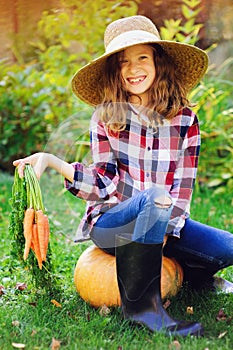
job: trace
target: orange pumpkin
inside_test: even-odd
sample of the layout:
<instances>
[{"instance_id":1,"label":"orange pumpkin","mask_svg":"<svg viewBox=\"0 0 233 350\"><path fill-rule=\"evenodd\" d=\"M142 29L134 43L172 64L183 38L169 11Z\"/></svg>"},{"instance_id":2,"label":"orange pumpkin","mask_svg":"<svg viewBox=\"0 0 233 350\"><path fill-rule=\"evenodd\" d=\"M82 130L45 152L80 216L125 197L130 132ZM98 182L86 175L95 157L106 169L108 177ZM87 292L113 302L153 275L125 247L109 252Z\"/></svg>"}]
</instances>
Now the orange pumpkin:
<instances>
[{"instance_id":1,"label":"orange pumpkin","mask_svg":"<svg viewBox=\"0 0 233 350\"><path fill-rule=\"evenodd\" d=\"M95 246L90 246L83 252L77 262L74 273L74 281L77 291L84 300L95 307L100 307L104 305L109 306L120 306L121 303L116 274L116 261L115 257L106 253ZM170 296L175 296L181 287L183 280L183 271L180 265L173 259L163 257L162 265L161 288L161 294L163 299Z\"/></svg>"}]
</instances>

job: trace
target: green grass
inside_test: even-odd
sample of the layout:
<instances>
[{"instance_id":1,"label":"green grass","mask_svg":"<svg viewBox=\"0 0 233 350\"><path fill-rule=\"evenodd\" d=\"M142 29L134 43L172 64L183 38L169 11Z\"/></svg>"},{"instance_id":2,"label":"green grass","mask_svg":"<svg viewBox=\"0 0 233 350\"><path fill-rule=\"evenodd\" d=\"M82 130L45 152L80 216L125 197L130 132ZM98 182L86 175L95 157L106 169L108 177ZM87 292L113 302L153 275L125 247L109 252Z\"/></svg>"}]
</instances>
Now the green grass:
<instances>
[{"instance_id":1,"label":"green grass","mask_svg":"<svg viewBox=\"0 0 233 350\"><path fill-rule=\"evenodd\" d=\"M19 262L15 261L15 270L10 269L10 240L8 229L11 208L9 202L13 180L12 176L0 173L0 283L4 288L4 293L0 298L0 350L7 350L13 349L12 342L25 344L27 349L41 350L49 348L53 337L61 342L61 349L120 350L176 350L174 340L161 334L151 334L147 330L133 327L123 319L119 308L111 309L111 313L106 316L101 316L98 310L94 309L85 303L76 292L73 280L74 267L80 254L90 243L74 244L73 239L76 228L83 213L85 206L84 202L63 191L62 179L52 172L43 176L41 185L45 206L47 207L51 224L51 245L56 273L60 282L60 293L52 297L61 303L62 307L57 307L51 303L51 297L41 289L36 289L31 280L28 272L21 267ZM174 318L201 321L205 328L205 337L198 339L190 337L183 339L177 339L181 345L181 349L200 350L232 350L233 338L232 325L233 295L214 294L209 292L198 293L191 293L184 288L171 301L168 311ZM211 192L206 190L194 195L192 206L192 217L202 222L233 231L232 195L211 196ZM233 281L233 268L229 267L218 274ZM221 308L228 316L226 320L217 321L216 316ZM26 283L27 288L22 291L18 291L15 287L18 282ZM191 315L186 313L187 306L193 306L195 314Z\"/></svg>"}]
</instances>

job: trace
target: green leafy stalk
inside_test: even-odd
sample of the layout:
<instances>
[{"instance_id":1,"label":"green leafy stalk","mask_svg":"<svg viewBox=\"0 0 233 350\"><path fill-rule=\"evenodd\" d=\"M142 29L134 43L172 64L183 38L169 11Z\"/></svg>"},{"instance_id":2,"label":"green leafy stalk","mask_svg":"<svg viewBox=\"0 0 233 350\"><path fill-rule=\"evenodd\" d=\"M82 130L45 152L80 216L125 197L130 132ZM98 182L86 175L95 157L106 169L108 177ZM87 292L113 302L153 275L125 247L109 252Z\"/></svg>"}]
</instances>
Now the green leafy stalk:
<instances>
[{"instance_id":1,"label":"green leafy stalk","mask_svg":"<svg viewBox=\"0 0 233 350\"><path fill-rule=\"evenodd\" d=\"M10 201L12 209L10 219L10 223L9 230L11 238L12 249L11 253L13 258L11 262L14 262L14 259L18 259L23 262L23 255L24 245L25 241L23 233L23 224L24 214L27 207L27 200L26 183L24 178L20 179L17 168L15 171L14 182L12 188L12 196Z\"/></svg>"},{"instance_id":2,"label":"green leafy stalk","mask_svg":"<svg viewBox=\"0 0 233 350\"><path fill-rule=\"evenodd\" d=\"M45 210L43 203L41 189L37 178L31 165L27 164L24 173L24 178L19 178L18 169L15 169L14 182L12 188L12 197L10 201L12 207L9 230L12 245L11 254L13 259L11 259L12 268L14 268L14 264L16 260L19 260L23 267L27 269L31 275L33 282L37 288L42 288L46 290L51 294L58 293L57 280L55 277L52 261L52 254L49 242L46 262L43 262L42 270L39 269L36 257L33 251L31 249L27 261L23 261L23 255L25 243L23 223L26 208L32 208L35 210Z\"/></svg>"},{"instance_id":3,"label":"green leafy stalk","mask_svg":"<svg viewBox=\"0 0 233 350\"><path fill-rule=\"evenodd\" d=\"M38 210L40 209L44 212L45 211L42 198L42 195L39 183L34 171L32 167L28 164L27 164L25 168L24 174L26 182L27 196L27 203L28 207Z\"/></svg>"}]
</instances>

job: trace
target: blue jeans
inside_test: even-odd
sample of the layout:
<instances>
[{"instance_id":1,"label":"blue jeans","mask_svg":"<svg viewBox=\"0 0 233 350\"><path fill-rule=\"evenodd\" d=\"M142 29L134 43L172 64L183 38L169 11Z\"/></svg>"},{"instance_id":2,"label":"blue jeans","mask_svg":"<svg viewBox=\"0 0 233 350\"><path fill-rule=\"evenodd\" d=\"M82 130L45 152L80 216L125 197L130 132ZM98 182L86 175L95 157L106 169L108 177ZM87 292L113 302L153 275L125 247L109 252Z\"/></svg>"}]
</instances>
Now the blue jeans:
<instances>
[{"instance_id":1,"label":"blue jeans","mask_svg":"<svg viewBox=\"0 0 233 350\"><path fill-rule=\"evenodd\" d=\"M101 215L94 227L91 233L91 238L96 245L105 251L113 255L115 254L115 235L122 233L127 233L132 234L132 240L147 243L159 243L163 242L164 237L173 206L162 208L156 205L157 198L170 198L170 195L162 189L156 187L143 191L129 199L113 207ZM186 219L185 225L181 231L180 239L173 237L169 238L164 249L164 255L176 258L188 273L197 273L199 279L202 272L204 277L206 273L212 275L222 268L233 265L233 234L207 225L202 224L191 219Z\"/></svg>"},{"instance_id":2,"label":"blue jeans","mask_svg":"<svg viewBox=\"0 0 233 350\"><path fill-rule=\"evenodd\" d=\"M212 282L212 277L216 272L233 264L233 234L229 232L203 224L189 218L185 220L185 224L181 232L180 239L174 238L169 238L164 248L164 256L173 257L182 265L184 272L184 281L187 281L192 287L197 288L203 285L207 285Z\"/></svg>"},{"instance_id":3,"label":"blue jeans","mask_svg":"<svg viewBox=\"0 0 233 350\"><path fill-rule=\"evenodd\" d=\"M144 243L159 243L163 242L173 206L171 197L169 193L158 187L155 187L141 192L125 201L120 203L103 213L95 225L91 233L91 238L97 246L111 254L115 255L115 238L116 234L127 233L132 235L132 240Z\"/></svg>"}]
</instances>

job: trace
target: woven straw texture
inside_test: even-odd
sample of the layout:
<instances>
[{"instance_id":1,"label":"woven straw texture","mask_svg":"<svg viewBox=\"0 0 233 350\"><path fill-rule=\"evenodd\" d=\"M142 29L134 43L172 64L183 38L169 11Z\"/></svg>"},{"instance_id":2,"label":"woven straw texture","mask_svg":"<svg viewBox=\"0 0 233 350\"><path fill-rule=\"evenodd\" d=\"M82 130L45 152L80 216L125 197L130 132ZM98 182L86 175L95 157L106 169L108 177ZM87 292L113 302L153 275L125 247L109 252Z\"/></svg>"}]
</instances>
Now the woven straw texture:
<instances>
[{"instance_id":1,"label":"woven straw texture","mask_svg":"<svg viewBox=\"0 0 233 350\"><path fill-rule=\"evenodd\" d=\"M95 106L101 103L103 98L102 91L102 79L104 72L104 68L107 57L128 47L138 44L144 44L155 43L159 44L172 59L176 67L176 69L186 91L189 92L192 88L196 86L205 73L208 67L208 56L204 51L194 46L178 42L161 40L158 32L153 22L143 16L133 16L117 20L111 23L106 29L104 38L105 48L105 53L76 72L72 80L72 89L76 96L90 105Z\"/></svg>"}]
</instances>

